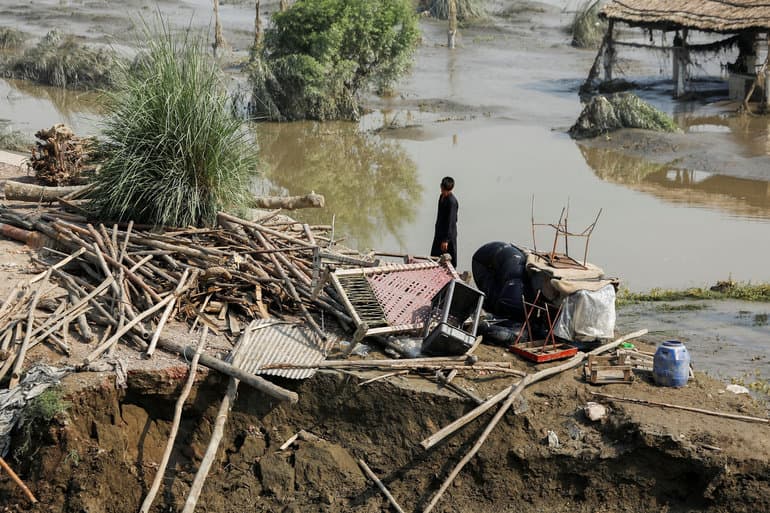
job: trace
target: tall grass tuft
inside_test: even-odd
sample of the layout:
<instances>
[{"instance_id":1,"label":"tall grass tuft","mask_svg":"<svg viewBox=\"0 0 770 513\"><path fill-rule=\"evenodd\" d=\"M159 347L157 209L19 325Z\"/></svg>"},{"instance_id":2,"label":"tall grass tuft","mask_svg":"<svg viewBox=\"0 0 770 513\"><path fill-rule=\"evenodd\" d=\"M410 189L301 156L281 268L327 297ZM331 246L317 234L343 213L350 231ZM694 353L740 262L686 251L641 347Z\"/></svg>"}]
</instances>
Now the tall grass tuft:
<instances>
[{"instance_id":1,"label":"tall grass tuft","mask_svg":"<svg viewBox=\"0 0 770 513\"><path fill-rule=\"evenodd\" d=\"M567 31L572 34L572 46L580 48L596 48L602 40L607 24L598 17L601 6L600 0L584 0L578 7L573 19Z\"/></svg>"},{"instance_id":2,"label":"tall grass tuft","mask_svg":"<svg viewBox=\"0 0 770 513\"><path fill-rule=\"evenodd\" d=\"M108 113L103 124L103 151L107 158L95 180L97 190L92 205L97 215L106 220L131 220L152 225L180 226L213 224L217 211L237 209L247 203L250 177L257 169L257 155L254 141L234 114L223 80L222 72L208 55L205 34L193 34L189 30L180 36L173 36L165 22L159 21L154 28L146 28L146 51L136 59L133 65L120 67L115 89L108 93Z\"/></svg>"}]
</instances>

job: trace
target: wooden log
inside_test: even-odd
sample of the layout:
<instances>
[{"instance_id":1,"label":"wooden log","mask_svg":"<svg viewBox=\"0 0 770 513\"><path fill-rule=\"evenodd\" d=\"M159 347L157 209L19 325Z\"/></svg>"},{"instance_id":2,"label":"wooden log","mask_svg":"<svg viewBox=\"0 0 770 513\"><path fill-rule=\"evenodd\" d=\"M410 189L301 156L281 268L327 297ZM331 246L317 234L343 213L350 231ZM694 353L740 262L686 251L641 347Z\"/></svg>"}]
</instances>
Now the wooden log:
<instances>
[{"instance_id":1,"label":"wooden log","mask_svg":"<svg viewBox=\"0 0 770 513\"><path fill-rule=\"evenodd\" d=\"M374 473L368 466L363 459L359 459L358 462L361 467L366 475L378 486L385 496L398 513L404 513L404 511L389 491L378 477Z\"/></svg>"},{"instance_id":2,"label":"wooden log","mask_svg":"<svg viewBox=\"0 0 770 513\"><path fill-rule=\"evenodd\" d=\"M229 381L226 393L221 403L215 422L211 439L205 454L191 486L190 492L185 503L182 513L194 513L196 505L211 466L216 458L217 452L224 432L224 428L229 412L236 397L239 381L231 377Z\"/></svg>"},{"instance_id":3,"label":"wooden log","mask_svg":"<svg viewBox=\"0 0 770 513\"><path fill-rule=\"evenodd\" d=\"M277 209L291 210L309 208L323 208L325 205L325 199L323 195L312 193L302 196L274 196L254 197L249 206L252 208Z\"/></svg>"},{"instance_id":4,"label":"wooden log","mask_svg":"<svg viewBox=\"0 0 770 513\"><path fill-rule=\"evenodd\" d=\"M4 192L6 200L13 201L17 201L34 202L38 203L43 202L51 202L55 201L59 198L83 190L89 186L74 186L52 187L26 183L22 183L8 180L5 184Z\"/></svg>"},{"instance_id":5,"label":"wooden log","mask_svg":"<svg viewBox=\"0 0 770 513\"><path fill-rule=\"evenodd\" d=\"M279 400L295 403L298 401L298 395L294 392L283 388L258 376L248 373L220 359L204 354L200 358L200 364L243 382L251 387ZM162 337L158 341L158 346L168 351L182 355L185 359L189 359L194 355L195 349L189 346L183 346Z\"/></svg>"},{"instance_id":6,"label":"wooden log","mask_svg":"<svg viewBox=\"0 0 770 513\"><path fill-rule=\"evenodd\" d=\"M0 467L6 471L14 482L20 487L29 500L33 503L37 503L38 501L34 495L24 483L12 469L2 457L0 457Z\"/></svg>"},{"instance_id":7,"label":"wooden log","mask_svg":"<svg viewBox=\"0 0 770 513\"><path fill-rule=\"evenodd\" d=\"M205 348L208 328L204 327L195 353L191 361L187 379L175 405L175 410L170 433L162 458L160 462L153 482L140 508L140 513L148 513L161 484L169 460L173 449L175 440L180 424L183 407L189 395L195 380L198 363L200 357Z\"/></svg>"},{"instance_id":8,"label":"wooden log","mask_svg":"<svg viewBox=\"0 0 770 513\"><path fill-rule=\"evenodd\" d=\"M3 223L0 223L0 234L6 237L32 246L36 238L40 235L36 232L27 230Z\"/></svg>"},{"instance_id":9,"label":"wooden log","mask_svg":"<svg viewBox=\"0 0 770 513\"><path fill-rule=\"evenodd\" d=\"M425 450L429 450L445 438L466 425L504 399L519 385L517 384L507 388L490 398L485 402L424 440L420 444ZM587 354L599 354L613 349L625 341L642 336L648 332L644 329L621 337L613 342L599 347ZM582 357L588 357L584 353Z\"/></svg>"},{"instance_id":10,"label":"wooden log","mask_svg":"<svg viewBox=\"0 0 770 513\"><path fill-rule=\"evenodd\" d=\"M640 399L619 397L595 392L591 392L592 395L601 399L612 401L626 402L648 406L669 408L725 418L759 423L770 424L770 419L720 412L716 411L659 402Z\"/></svg>"}]
</instances>

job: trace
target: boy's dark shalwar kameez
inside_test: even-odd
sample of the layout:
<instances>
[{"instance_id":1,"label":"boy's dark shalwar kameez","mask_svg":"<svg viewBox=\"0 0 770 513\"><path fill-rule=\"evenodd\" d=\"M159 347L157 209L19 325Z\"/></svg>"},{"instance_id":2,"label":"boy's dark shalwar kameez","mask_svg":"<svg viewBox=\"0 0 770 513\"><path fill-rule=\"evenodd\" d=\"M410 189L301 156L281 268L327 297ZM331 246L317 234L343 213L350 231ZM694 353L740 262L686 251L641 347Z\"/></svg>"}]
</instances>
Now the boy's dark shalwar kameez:
<instances>
[{"instance_id":1,"label":"boy's dark shalwar kameez","mask_svg":"<svg viewBox=\"0 0 770 513\"><path fill-rule=\"evenodd\" d=\"M431 250L431 256L439 256L444 253L448 253L452 257L452 266L457 267L457 224L458 202L455 196L451 192L447 195L440 195L438 203L438 211L435 226L434 237ZM442 251L441 244L447 241L448 247L446 251Z\"/></svg>"}]
</instances>

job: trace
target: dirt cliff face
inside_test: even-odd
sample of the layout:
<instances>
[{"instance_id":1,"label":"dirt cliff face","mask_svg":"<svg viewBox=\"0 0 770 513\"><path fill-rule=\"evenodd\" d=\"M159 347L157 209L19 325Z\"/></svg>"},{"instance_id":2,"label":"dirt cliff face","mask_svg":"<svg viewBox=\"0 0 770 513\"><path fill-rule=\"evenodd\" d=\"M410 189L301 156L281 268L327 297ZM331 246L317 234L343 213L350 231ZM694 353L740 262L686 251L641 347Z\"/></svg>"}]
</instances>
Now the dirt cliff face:
<instances>
[{"instance_id":1,"label":"dirt cliff face","mask_svg":"<svg viewBox=\"0 0 770 513\"><path fill-rule=\"evenodd\" d=\"M436 512L589 512L710 511L753 512L770 510L770 469L765 425L639 406L616 407L604 421L591 422L581 408L595 389L583 384L577 370L536 385L526 393L526 406L508 414L442 498ZM473 444L488 420L483 416L431 452L424 452L417 443L472 407L451 395L438 395L411 386L380 381L361 388L353 376L320 373L303 383L282 382L298 391L301 401L294 406L279 404L243 386L227 423L218 457L204 488L196 511L219 512L381 512L389 507L377 488L365 479L355 460L364 459L407 511L421 511L448 472ZM118 392L108 381L69 394L70 410L34 438L32 448L14 464L41 502L32 511L124 513L137 511L152 481L166 443L182 373L174 369L130 374L128 390ZM163 486L155 501L154 511L180 511L210 436L225 383L214 374L202 377L188 403ZM757 413L750 399L719 393L703 380L675 392L677 402L701 398L700 407ZM7 511L27 510L27 502L5 475L0 478L0 501ZM602 387L601 391L629 396L633 390L656 389L644 381L633 384ZM300 440L282 452L278 447L302 429L321 438ZM544 435L549 428L559 436L559 446L549 446Z\"/></svg>"}]
</instances>

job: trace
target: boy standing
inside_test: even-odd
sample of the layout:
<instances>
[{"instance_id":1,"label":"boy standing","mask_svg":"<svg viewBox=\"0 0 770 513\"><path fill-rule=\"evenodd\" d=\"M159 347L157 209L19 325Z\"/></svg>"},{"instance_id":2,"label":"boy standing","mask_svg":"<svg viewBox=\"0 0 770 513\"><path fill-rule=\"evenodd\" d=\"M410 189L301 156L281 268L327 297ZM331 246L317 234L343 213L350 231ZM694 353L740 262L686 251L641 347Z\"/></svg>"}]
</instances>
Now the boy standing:
<instances>
[{"instance_id":1,"label":"boy standing","mask_svg":"<svg viewBox=\"0 0 770 513\"><path fill-rule=\"evenodd\" d=\"M457 224L458 202L452 191L455 183L453 178L449 177L444 177L441 182L440 187L440 198L439 196L437 217L435 225L434 236L430 256L440 256L446 253L451 256L452 265L456 268L458 264L457 261Z\"/></svg>"}]
</instances>

